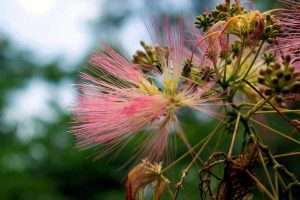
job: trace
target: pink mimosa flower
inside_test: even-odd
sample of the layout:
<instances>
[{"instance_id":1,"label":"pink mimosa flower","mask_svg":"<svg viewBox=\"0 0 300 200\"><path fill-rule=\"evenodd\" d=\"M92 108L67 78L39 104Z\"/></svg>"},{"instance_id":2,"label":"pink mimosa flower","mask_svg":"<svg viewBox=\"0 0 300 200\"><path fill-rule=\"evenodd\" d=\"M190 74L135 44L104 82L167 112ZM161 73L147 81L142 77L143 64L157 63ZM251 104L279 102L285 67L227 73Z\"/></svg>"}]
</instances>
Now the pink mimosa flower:
<instances>
[{"instance_id":1,"label":"pink mimosa flower","mask_svg":"<svg viewBox=\"0 0 300 200\"><path fill-rule=\"evenodd\" d=\"M134 64L130 62L125 58L120 55L110 47L106 45L104 53L100 53L96 54L93 55L90 60L90 64L95 67L96 70L106 71L106 72L124 80L129 81L136 83L137 82L141 79L143 75L141 73L140 69Z\"/></svg>"},{"instance_id":2,"label":"pink mimosa flower","mask_svg":"<svg viewBox=\"0 0 300 200\"><path fill-rule=\"evenodd\" d=\"M192 85L182 77L182 71L186 60L193 54L186 46L183 35L183 23L174 28L165 23L164 29L164 33L159 54L159 59L162 69L162 73L153 75L159 75L162 79L162 83L155 85L152 76L143 73L137 64L133 64L113 50L107 47L104 53L100 53L93 56L90 61L92 66L91 70L95 76L87 74L81 74L82 82L80 86L81 95L78 103L74 108L75 124L73 129L81 147L88 148L95 145L104 144L110 150L133 136L141 130L149 127L152 132L150 140L143 151L148 159L157 161L161 160L167 148L170 129L174 123L178 121L175 115L179 108L184 107L189 107L196 110L201 110L201 104L206 103L212 99L203 96L211 87L212 83L206 83L201 87ZM195 61L201 60L195 54Z\"/></svg>"},{"instance_id":3,"label":"pink mimosa flower","mask_svg":"<svg viewBox=\"0 0 300 200\"><path fill-rule=\"evenodd\" d=\"M159 95L149 96L141 94L137 94L132 90L126 90L128 91L123 91L113 94L101 94L87 95L80 98L78 108L74 110L75 115L77 120L81 122L76 128L76 135L79 139L79 143L84 146L108 142L114 139L127 137L143 128L147 124L154 120L164 113L168 103L166 99Z\"/></svg>"}]
</instances>

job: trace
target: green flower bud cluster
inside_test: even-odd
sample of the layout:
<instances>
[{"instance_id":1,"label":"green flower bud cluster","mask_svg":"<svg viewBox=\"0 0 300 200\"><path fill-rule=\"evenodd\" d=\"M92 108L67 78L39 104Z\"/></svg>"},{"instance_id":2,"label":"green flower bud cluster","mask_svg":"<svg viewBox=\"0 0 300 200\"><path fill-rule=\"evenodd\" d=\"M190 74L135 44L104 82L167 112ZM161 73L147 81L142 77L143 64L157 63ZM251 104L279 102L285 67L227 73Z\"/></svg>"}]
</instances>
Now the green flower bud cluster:
<instances>
[{"instance_id":1,"label":"green flower bud cluster","mask_svg":"<svg viewBox=\"0 0 300 200\"><path fill-rule=\"evenodd\" d=\"M274 96L276 103L284 105L284 100L287 95L295 94L295 93L299 92L300 86L300 73L295 72L295 69L291 63L291 56L286 56L282 62L270 62L272 56L268 54L265 54L266 68L259 71L258 82L261 86L261 91L267 96Z\"/></svg>"},{"instance_id":2,"label":"green flower bud cluster","mask_svg":"<svg viewBox=\"0 0 300 200\"><path fill-rule=\"evenodd\" d=\"M275 58L274 54L270 53L264 53L263 58L267 66L271 65L270 64L275 62Z\"/></svg>"},{"instance_id":3,"label":"green flower bud cluster","mask_svg":"<svg viewBox=\"0 0 300 200\"><path fill-rule=\"evenodd\" d=\"M274 17L273 17L270 15L266 15L265 18L265 26L264 31L262 35L262 40L267 41L269 43L273 43L276 38L280 32L280 26L276 24Z\"/></svg>"},{"instance_id":4,"label":"green flower bud cluster","mask_svg":"<svg viewBox=\"0 0 300 200\"><path fill-rule=\"evenodd\" d=\"M205 32L214 24L220 21L225 21L229 19L231 17L244 13L246 13L245 9L236 4L232 4L229 6L225 4L219 4L212 12L208 13L207 12L202 15L197 16L196 18L195 25L198 29L202 29Z\"/></svg>"},{"instance_id":5,"label":"green flower bud cluster","mask_svg":"<svg viewBox=\"0 0 300 200\"><path fill-rule=\"evenodd\" d=\"M148 71L152 69L153 66L156 67L160 70L159 54L158 50L154 46L148 45L145 42L141 41L140 43L143 48L142 52L141 50L136 51L136 52L133 56L133 63L138 64L142 66L144 70Z\"/></svg>"},{"instance_id":6,"label":"green flower bud cluster","mask_svg":"<svg viewBox=\"0 0 300 200\"><path fill-rule=\"evenodd\" d=\"M182 72L182 76L186 77L190 77L192 69L192 68L196 68L195 67L190 59L187 59L184 64L183 70Z\"/></svg>"},{"instance_id":7,"label":"green flower bud cluster","mask_svg":"<svg viewBox=\"0 0 300 200\"><path fill-rule=\"evenodd\" d=\"M214 79L215 78L215 74L214 70L207 66L208 67L198 67L193 64L190 60L186 60L184 66L182 73L182 77L183 76L189 79L198 83L201 83L205 81L209 81Z\"/></svg>"},{"instance_id":8,"label":"green flower bud cluster","mask_svg":"<svg viewBox=\"0 0 300 200\"><path fill-rule=\"evenodd\" d=\"M200 29L201 29L205 32L208 31L209 28L214 24L214 20L211 14L212 13L203 13L205 14L196 17L195 26Z\"/></svg>"}]
</instances>

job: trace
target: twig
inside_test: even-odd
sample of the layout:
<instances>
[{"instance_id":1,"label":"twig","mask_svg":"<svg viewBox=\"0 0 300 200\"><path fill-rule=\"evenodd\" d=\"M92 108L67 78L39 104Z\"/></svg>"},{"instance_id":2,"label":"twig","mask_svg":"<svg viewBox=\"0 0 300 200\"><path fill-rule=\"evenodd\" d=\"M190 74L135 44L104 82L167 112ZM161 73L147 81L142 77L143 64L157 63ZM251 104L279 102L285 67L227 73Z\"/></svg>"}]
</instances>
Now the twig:
<instances>
[{"instance_id":1,"label":"twig","mask_svg":"<svg viewBox=\"0 0 300 200\"><path fill-rule=\"evenodd\" d=\"M241 79L242 80L244 80L247 76L251 70L255 63L260 53L265 42L266 41L262 40L260 45L259 46L259 47L254 58L251 63L246 72Z\"/></svg>"},{"instance_id":2,"label":"twig","mask_svg":"<svg viewBox=\"0 0 300 200\"><path fill-rule=\"evenodd\" d=\"M184 132L182 128L179 123L178 119L176 117L176 121L175 125L176 124L175 126L177 131L177 134L182 141L187 147L188 148L188 152L190 152L192 159L196 154L196 153L192 147L190 143L186 137ZM199 158L196 158L200 161L201 165L203 162L203 160Z\"/></svg>"},{"instance_id":3,"label":"twig","mask_svg":"<svg viewBox=\"0 0 300 200\"><path fill-rule=\"evenodd\" d=\"M210 141L217 132L219 128L219 126L217 126L210 134L207 138L206 142L204 143L197 153L193 159L185 169L183 169L181 177L179 182L177 182L176 187L175 195L174 196L174 200L176 200L179 194L180 189L182 188L185 177L187 176L190 170L194 163L202 152L206 147Z\"/></svg>"},{"instance_id":4,"label":"twig","mask_svg":"<svg viewBox=\"0 0 300 200\"><path fill-rule=\"evenodd\" d=\"M272 156L275 158L282 158L292 156L300 156L300 152L291 152L289 153L279 154Z\"/></svg>"},{"instance_id":5,"label":"twig","mask_svg":"<svg viewBox=\"0 0 300 200\"><path fill-rule=\"evenodd\" d=\"M276 190L273 183L269 172L266 166L264 159L260 150L259 150L258 154L264 170L267 177L269 183L273 192L273 196L274 195L276 200L278 199Z\"/></svg>"},{"instance_id":6,"label":"twig","mask_svg":"<svg viewBox=\"0 0 300 200\"><path fill-rule=\"evenodd\" d=\"M275 200L275 199L265 186L253 175L252 176L251 172L248 171L250 170L246 170L246 172L252 180L256 183L257 187L263 191L271 200Z\"/></svg>"},{"instance_id":7,"label":"twig","mask_svg":"<svg viewBox=\"0 0 300 200\"><path fill-rule=\"evenodd\" d=\"M267 99L263 99L256 104L252 109L250 109L246 115L246 118L248 118L253 114L257 112L258 110L264 106L266 102L267 102L272 98L274 97L272 96L271 96Z\"/></svg>"},{"instance_id":8,"label":"twig","mask_svg":"<svg viewBox=\"0 0 300 200\"><path fill-rule=\"evenodd\" d=\"M267 111L258 111L254 113L256 114L268 114L277 113L277 111L269 110ZM281 113L300 113L300 110L280 110Z\"/></svg>"},{"instance_id":9,"label":"twig","mask_svg":"<svg viewBox=\"0 0 300 200\"><path fill-rule=\"evenodd\" d=\"M297 140L291 137L286 134L282 133L281 132L270 127L256 120L252 119L250 119L250 120L263 127L273 132L274 133L278 134L276 135L280 135L280 136L285 138L299 145L300 143L300 141Z\"/></svg>"},{"instance_id":10,"label":"twig","mask_svg":"<svg viewBox=\"0 0 300 200\"><path fill-rule=\"evenodd\" d=\"M287 117L280 112L281 111L269 101L268 102L272 107L279 115L280 116L285 120L293 127L297 130L300 131L300 129L297 127L292 123L291 122ZM244 80L245 84L246 82L247 84L248 85L257 93L263 98L266 99L264 95L262 94L261 93L258 89L249 82L246 80Z\"/></svg>"},{"instance_id":11,"label":"twig","mask_svg":"<svg viewBox=\"0 0 300 200\"><path fill-rule=\"evenodd\" d=\"M236 120L236 121L234 130L230 146L228 153L228 158L231 158L232 153L234 145L238 131L239 126L240 122L240 118L241 116L239 112Z\"/></svg>"}]
</instances>

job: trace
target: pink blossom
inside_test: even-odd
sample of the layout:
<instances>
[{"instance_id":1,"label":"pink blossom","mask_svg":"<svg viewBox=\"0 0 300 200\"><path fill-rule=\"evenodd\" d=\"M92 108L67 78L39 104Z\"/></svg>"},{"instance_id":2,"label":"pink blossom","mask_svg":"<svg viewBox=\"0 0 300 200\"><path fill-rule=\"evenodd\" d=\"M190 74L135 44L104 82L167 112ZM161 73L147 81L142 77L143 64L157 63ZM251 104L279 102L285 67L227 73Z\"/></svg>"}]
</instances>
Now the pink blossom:
<instances>
[{"instance_id":1,"label":"pink blossom","mask_svg":"<svg viewBox=\"0 0 300 200\"><path fill-rule=\"evenodd\" d=\"M93 66L95 70L98 70L106 72L124 80L129 81L136 83L136 82L141 81L140 80L142 76L140 69L134 64L130 62L125 58L119 54L109 46L105 46L105 50L104 53L98 53L93 55L90 60L90 64Z\"/></svg>"},{"instance_id":2,"label":"pink blossom","mask_svg":"<svg viewBox=\"0 0 300 200\"><path fill-rule=\"evenodd\" d=\"M194 54L188 47L184 39L183 28L183 22L175 27L171 27L166 20L163 28L164 33L160 42L160 45L167 48L167 52L162 48L160 54L160 62L162 66L162 75L163 81L162 85L155 85L147 74L143 74L138 65L133 64L112 49L107 46L104 53L99 53L93 56L90 61L92 65L91 70L95 76L84 74L81 75L82 82L80 86L81 95L78 102L73 111L75 118L75 122L73 129L79 145L84 148L88 148L95 145L104 144L110 150L129 139L140 131L149 127L151 131L150 140L146 143L143 151L146 157L150 160L160 160L163 156L167 149L170 129L173 123L177 123L176 112L182 107L189 107L195 110L199 110L200 105L211 101L215 101L215 98L207 97L203 98L204 94L212 87L211 83L204 84L203 87L192 85L185 80L182 80L182 71L185 60ZM195 61L202 60L194 55Z\"/></svg>"},{"instance_id":3,"label":"pink blossom","mask_svg":"<svg viewBox=\"0 0 300 200\"><path fill-rule=\"evenodd\" d=\"M88 145L107 142L119 137L126 137L144 127L144 126L160 116L165 110L167 102L162 96L150 96L130 94L129 92L125 94L114 94L110 95L106 94L98 94L82 97L80 98L78 108L74 110L75 116L80 123L79 125L75 126L76 131L76 135L83 146Z\"/></svg>"}]
</instances>

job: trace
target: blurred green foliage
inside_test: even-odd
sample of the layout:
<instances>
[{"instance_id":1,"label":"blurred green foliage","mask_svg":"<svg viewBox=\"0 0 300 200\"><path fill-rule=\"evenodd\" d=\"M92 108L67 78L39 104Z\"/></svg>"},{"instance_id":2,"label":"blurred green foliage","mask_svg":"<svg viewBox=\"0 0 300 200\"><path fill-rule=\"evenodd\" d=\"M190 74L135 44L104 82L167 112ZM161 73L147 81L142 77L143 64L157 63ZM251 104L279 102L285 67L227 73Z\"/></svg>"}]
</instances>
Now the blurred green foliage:
<instances>
[{"instance_id":1,"label":"blurred green foliage","mask_svg":"<svg viewBox=\"0 0 300 200\"><path fill-rule=\"evenodd\" d=\"M74 146L74 142L72 137L69 133L70 119L70 114L58 106L53 103L52 108L58 114L54 121L49 122L38 119L34 119L34 127L41 127L33 138L28 141L19 137L17 133L18 125L9 125L5 123L2 115L0 122L0 144L1 148L0 155L0 199L82 199L86 197L90 199L99 199L99 191L106 191L106 188L111 188L107 191L121 189L121 183L118 178L122 176L121 171L117 171L109 170L108 163L100 164L87 159L88 153L80 152ZM1 93L0 102L1 116L9 100L8 95L12 92L17 89L23 88L25 84L33 78L38 77L52 84L56 84L65 79L75 79L78 73L63 71L58 62L41 65L32 61L32 57L29 52L25 52L14 49L10 44L8 40L2 38L0 45L0 64L1 68L0 79L0 89ZM111 168L115 164L110 164Z\"/></svg>"}]
</instances>

